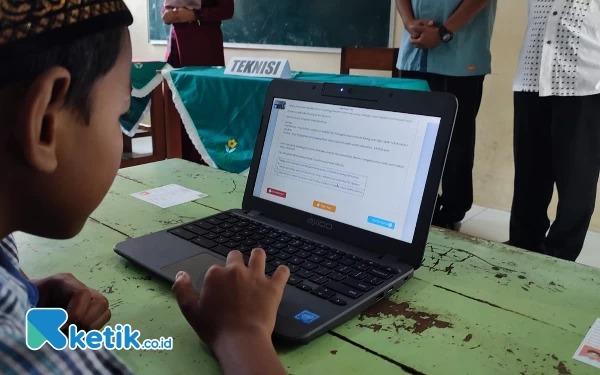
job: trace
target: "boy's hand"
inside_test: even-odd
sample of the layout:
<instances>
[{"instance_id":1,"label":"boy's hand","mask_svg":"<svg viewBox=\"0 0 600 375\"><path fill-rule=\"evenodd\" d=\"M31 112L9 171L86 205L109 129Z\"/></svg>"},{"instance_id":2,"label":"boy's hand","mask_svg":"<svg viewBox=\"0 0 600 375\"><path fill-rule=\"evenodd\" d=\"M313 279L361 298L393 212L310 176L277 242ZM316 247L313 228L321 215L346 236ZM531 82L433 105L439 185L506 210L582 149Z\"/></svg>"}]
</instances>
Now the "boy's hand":
<instances>
[{"instance_id":1,"label":"boy's hand","mask_svg":"<svg viewBox=\"0 0 600 375\"><path fill-rule=\"evenodd\" d=\"M254 249L248 267L244 265L243 255L237 251L229 253L225 267L213 266L207 273L199 296L193 288L190 276L184 272L180 272L173 287L179 306L187 320L204 342L212 347L218 357L222 358L228 355L231 348L240 344L251 345L246 339L258 340L260 344L271 343L271 336L275 326L277 312L290 272L286 266L280 266L269 280L265 275L266 253L261 249Z\"/></svg>"},{"instance_id":2,"label":"boy's hand","mask_svg":"<svg viewBox=\"0 0 600 375\"><path fill-rule=\"evenodd\" d=\"M72 274L59 274L43 279L31 281L38 287L40 298L38 307L53 308L61 308L66 310L68 314L68 319L63 327L63 331L68 330L69 325L74 324L80 329L85 331L101 329L111 318L108 300L96 290L89 288L78 280Z\"/></svg>"}]
</instances>

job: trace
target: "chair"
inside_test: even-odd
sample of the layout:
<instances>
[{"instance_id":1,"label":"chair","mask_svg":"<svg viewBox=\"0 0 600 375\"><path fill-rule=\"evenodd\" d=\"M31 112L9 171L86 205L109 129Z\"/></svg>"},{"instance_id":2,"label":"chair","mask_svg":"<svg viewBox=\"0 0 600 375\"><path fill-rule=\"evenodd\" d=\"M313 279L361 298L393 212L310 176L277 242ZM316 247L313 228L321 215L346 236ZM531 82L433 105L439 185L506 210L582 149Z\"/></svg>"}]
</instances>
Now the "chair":
<instances>
[{"instance_id":1,"label":"chair","mask_svg":"<svg viewBox=\"0 0 600 375\"><path fill-rule=\"evenodd\" d=\"M341 59L340 74L350 74L350 69L361 69L368 70L389 71L392 73L392 77L399 77L400 73L396 66L398 60L399 50L398 48L377 48L343 47L342 50Z\"/></svg>"},{"instance_id":2,"label":"chair","mask_svg":"<svg viewBox=\"0 0 600 375\"><path fill-rule=\"evenodd\" d=\"M123 149L124 153L121 162L121 168L125 168L155 162L167 159L166 150L165 108L165 103L163 91L163 84L155 88L152 93L150 115L151 113L151 126L140 124L135 136L132 138L127 135L123 135L124 144ZM152 137L152 146L153 154L140 157L133 157L132 152L132 139L143 137Z\"/></svg>"},{"instance_id":3,"label":"chair","mask_svg":"<svg viewBox=\"0 0 600 375\"><path fill-rule=\"evenodd\" d=\"M128 153L132 153L132 140L136 138L140 138L151 137L153 136L152 132L152 128L150 125L142 124L140 123L135 135L132 138L125 134L123 134L123 152L124 154Z\"/></svg>"}]
</instances>

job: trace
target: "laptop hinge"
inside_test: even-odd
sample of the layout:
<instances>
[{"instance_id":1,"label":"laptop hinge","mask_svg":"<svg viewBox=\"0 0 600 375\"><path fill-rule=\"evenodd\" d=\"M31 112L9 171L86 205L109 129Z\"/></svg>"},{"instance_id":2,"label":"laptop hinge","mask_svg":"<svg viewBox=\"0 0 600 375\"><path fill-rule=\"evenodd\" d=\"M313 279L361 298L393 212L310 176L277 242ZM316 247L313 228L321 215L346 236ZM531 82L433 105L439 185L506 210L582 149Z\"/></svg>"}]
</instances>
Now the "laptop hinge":
<instances>
[{"instance_id":1,"label":"laptop hinge","mask_svg":"<svg viewBox=\"0 0 600 375\"><path fill-rule=\"evenodd\" d=\"M253 217L260 216L261 214L261 212L254 210L247 212L247 215Z\"/></svg>"}]
</instances>

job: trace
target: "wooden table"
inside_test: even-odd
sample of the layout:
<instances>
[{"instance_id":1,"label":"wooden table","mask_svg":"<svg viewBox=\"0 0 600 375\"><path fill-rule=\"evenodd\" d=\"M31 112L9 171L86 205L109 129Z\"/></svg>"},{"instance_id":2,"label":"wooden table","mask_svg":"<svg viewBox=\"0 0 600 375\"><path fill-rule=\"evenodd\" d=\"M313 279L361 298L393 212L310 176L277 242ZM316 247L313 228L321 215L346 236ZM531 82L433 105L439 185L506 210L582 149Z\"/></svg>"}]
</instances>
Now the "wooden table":
<instances>
[{"instance_id":1,"label":"wooden table","mask_svg":"<svg viewBox=\"0 0 600 375\"><path fill-rule=\"evenodd\" d=\"M456 233L432 229L424 263L411 281L389 300L384 300L365 313L308 345L280 350L280 357L291 374L441 374L598 374L598 370L571 359L589 328L600 314L600 270L506 247L502 245L464 236ZM121 352L121 356L138 374L219 374L218 364L184 321L171 294L169 285L117 256L112 249L117 242L184 223L223 210L240 207L246 181L245 177L177 160L167 161L121 170L108 196L92 216L81 234L72 240L60 242L41 239L21 234L17 235L24 272L36 278L58 272L69 272L104 293L109 299L113 314L112 324L127 323L140 330L143 338L174 337L174 350L161 352ZM209 194L207 198L168 209L161 209L133 198L129 194L170 183L174 183Z\"/></svg>"}]
</instances>

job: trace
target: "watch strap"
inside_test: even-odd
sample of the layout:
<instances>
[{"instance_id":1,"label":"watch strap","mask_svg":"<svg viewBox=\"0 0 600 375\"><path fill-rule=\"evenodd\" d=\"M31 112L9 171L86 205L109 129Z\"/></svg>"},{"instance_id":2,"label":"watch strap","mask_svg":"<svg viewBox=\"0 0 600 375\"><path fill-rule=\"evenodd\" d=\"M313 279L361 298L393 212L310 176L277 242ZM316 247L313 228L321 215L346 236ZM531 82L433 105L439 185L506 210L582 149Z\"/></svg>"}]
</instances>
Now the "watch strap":
<instances>
[{"instance_id":1,"label":"watch strap","mask_svg":"<svg viewBox=\"0 0 600 375\"><path fill-rule=\"evenodd\" d=\"M443 24L440 24L437 26L439 30L439 34L441 41L445 43L449 42L453 39L454 35L453 33L446 28Z\"/></svg>"}]
</instances>

